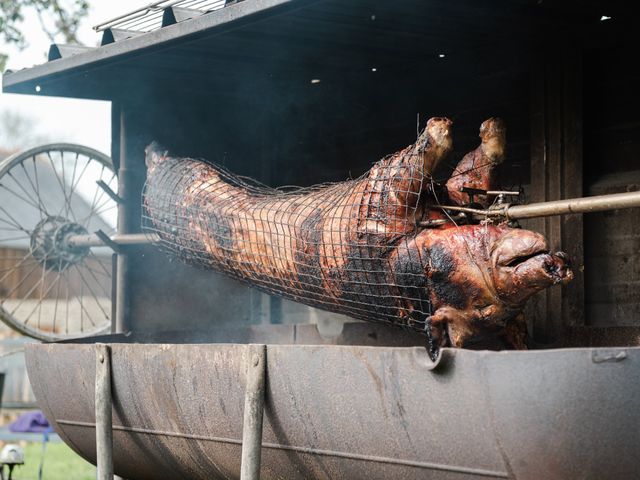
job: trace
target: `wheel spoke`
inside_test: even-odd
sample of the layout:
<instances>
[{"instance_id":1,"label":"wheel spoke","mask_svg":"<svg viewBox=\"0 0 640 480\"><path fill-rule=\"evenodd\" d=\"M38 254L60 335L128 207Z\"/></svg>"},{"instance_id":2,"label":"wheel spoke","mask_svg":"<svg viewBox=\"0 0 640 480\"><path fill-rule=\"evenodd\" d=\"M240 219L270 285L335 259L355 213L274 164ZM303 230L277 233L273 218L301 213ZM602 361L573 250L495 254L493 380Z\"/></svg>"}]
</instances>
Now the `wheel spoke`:
<instances>
[{"instance_id":1,"label":"wheel spoke","mask_svg":"<svg viewBox=\"0 0 640 480\"><path fill-rule=\"evenodd\" d=\"M111 275L95 269L90 266L89 265L89 264L85 262L83 267L97 275L100 275L104 277L109 278L111 277Z\"/></svg>"},{"instance_id":2,"label":"wheel spoke","mask_svg":"<svg viewBox=\"0 0 640 480\"><path fill-rule=\"evenodd\" d=\"M15 270L16 267L15 266L11 266L6 268L0 269L0 272L6 272L10 270ZM28 262L30 263L26 263L22 266L30 266L35 262ZM3 259L4 261L4 258Z\"/></svg>"},{"instance_id":3,"label":"wheel spoke","mask_svg":"<svg viewBox=\"0 0 640 480\"><path fill-rule=\"evenodd\" d=\"M38 317L38 321L37 328L40 329L40 322L42 310L43 301L40 301L38 304L28 316L26 320L23 323L27 325L32 314L39 305L40 311ZM53 282L49 285L44 293L44 294L40 297L44 299L59 282L60 276L58 275Z\"/></svg>"},{"instance_id":4,"label":"wheel spoke","mask_svg":"<svg viewBox=\"0 0 640 480\"><path fill-rule=\"evenodd\" d=\"M96 283L104 293L106 297L109 297L110 293L107 288L107 287L104 286L103 282L100 281L93 272L93 270L89 268L87 268L87 270ZM84 265L86 268L86 263Z\"/></svg>"},{"instance_id":5,"label":"wheel spoke","mask_svg":"<svg viewBox=\"0 0 640 480\"><path fill-rule=\"evenodd\" d=\"M4 212L11 221L12 222L9 222L4 219L0 218L0 221L2 221L7 224L15 226L17 229L23 231L29 235L31 235L31 232L20 225L18 221L10 214L7 211L4 207L0 206L0 210Z\"/></svg>"},{"instance_id":6,"label":"wheel spoke","mask_svg":"<svg viewBox=\"0 0 640 480\"><path fill-rule=\"evenodd\" d=\"M112 276L112 272L106 268L103 262L102 262L100 258L95 255L96 254L91 251L89 251L89 256L90 256L96 260L96 261L100 266L104 272L106 276L110 277Z\"/></svg>"},{"instance_id":7,"label":"wheel spoke","mask_svg":"<svg viewBox=\"0 0 640 480\"><path fill-rule=\"evenodd\" d=\"M9 315L14 316L16 312L22 305L26 300L28 300L36 289L36 288L40 286L43 279L44 278L40 278L32 287L23 297L18 304Z\"/></svg>"},{"instance_id":8,"label":"wheel spoke","mask_svg":"<svg viewBox=\"0 0 640 480\"><path fill-rule=\"evenodd\" d=\"M11 273L12 272L21 267L27 259L32 255L29 251L20 261L13 266L13 268L1 278L0 279L0 283L4 281Z\"/></svg>"},{"instance_id":9,"label":"wheel spoke","mask_svg":"<svg viewBox=\"0 0 640 480\"><path fill-rule=\"evenodd\" d=\"M109 316L102 306L98 299L98 298L88 282L87 282L78 266L74 264L73 266L78 272L82 280L85 284L87 288L90 292L94 299L94 300L107 319L109 318Z\"/></svg>"},{"instance_id":10,"label":"wheel spoke","mask_svg":"<svg viewBox=\"0 0 640 480\"><path fill-rule=\"evenodd\" d=\"M11 295L18 290L31 275L36 269L39 265L37 264L25 275L24 275L22 279L15 285L13 287L5 296L4 298L0 300L0 305L2 305L6 300L10 299Z\"/></svg>"},{"instance_id":11,"label":"wheel spoke","mask_svg":"<svg viewBox=\"0 0 640 480\"><path fill-rule=\"evenodd\" d=\"M98 195L98 192L103 189L101 189L96 185L97 188L95 189L92 201L90 205L89 213L88 217L86 217L80 222L84 224L84 221L92 216L97 199ZM104 167L103 165L100 173L99 178L102 178L102 176L104 172L105 166ZM101 192L104 193L104 191Z\"/></svg>"},{"instance_id":12,"label":"wheel spoke","mask_svg":"<svg viewBox=\"0 0 640 480\"><path fill-rule=\"evenodd\" d=\"M84 167L83 168L80 173L77 180L76 180L74 185L72 182L71 191L73 191L78 186L83 176L92 160L90 157L88 157Z\"/></svg>"},{"instance_id":13,"label":"wheel spoke","mask_svg":"<svg viewBox=\"0 0 640 480\"><path fill-rule=\"evenodd\" d=\"M29 175L24 162L21 162L20 165L23 170L29 184L33 192L36 196L36 199L39 205L40 218L43 220L45 215L49 216L48 211L47 213L46 207L40 197L39 193ZM34 170L36 177L38 173ZM34 168L35 170L35 162L34 164Z\"/></svg>"},{"instance_id":14,"label":"wheel spoke","mask_svg":"<svg viewBox=\"0 0 640 480\"><path fill-rule=\"evenodd\" d=\"M87 318L94 328L96 324L91 317L90 313L85 307L82 301L84 297L84 282L81 282L81 294L78 298L79 303L81 308L80 315L80 332L84 331L84 314Z\"/></svg>"},{"instance_id":15,"label":"wheel spoke","mask_svg":"<svg viewBox=\"0 0 640 480\"><path fill-rule=\"evenodd\" d=\"M18 193L11 189L4 183L0 183L0 186L11 193L15 196L31 206L33 206L36 210L40 210L41 206L37 202L32 199L30 195L15 178L9 170L8 174L13 180L16 185L25 193L27 198Z\"/></svg>"},{"instance_id":16,"label":"wheel spoke","mask_svg":"<svg viewBox=\"0 0 640 480\"><path fill-rule=\"evenodd\" d=\"M31 238L28 236L22 235L18 235L20 236L6 237L0 238L0 242L6 242L10 241L21 240Z\"/></svg>"},{"instance_id":17,"label":"wheel spoke","mask_svg":"<svg viewBox=\"0 0 640 480\"><path fill-rule=\"evenodd\" d=\"M53 325L55 325L56 321L58 305L59 301L60 293L60 279L63 275L59 274L57 283L55 299L54 313L53 320ZM58 271L60 271L62 266L62 259L60 259L58 265Z\"/></svg>"}]
</instances>

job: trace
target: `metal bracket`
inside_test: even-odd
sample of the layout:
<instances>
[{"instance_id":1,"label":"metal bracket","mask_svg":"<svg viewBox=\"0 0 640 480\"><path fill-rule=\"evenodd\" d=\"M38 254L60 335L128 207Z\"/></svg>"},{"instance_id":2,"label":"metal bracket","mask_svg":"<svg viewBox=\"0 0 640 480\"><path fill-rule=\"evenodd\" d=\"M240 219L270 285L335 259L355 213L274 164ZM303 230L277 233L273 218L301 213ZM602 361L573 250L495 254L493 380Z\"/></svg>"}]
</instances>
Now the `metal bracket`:
<instances>
[{"instance_id":1,"label":"metal bracket","mask_svg":"<svg viewBox=\"0 0 640 480\"><path fill-rule=\"evenodd\" d=\"M96 183L109 197L113 199L116 203L121 204L125 201L109 187L107 183L102 180L97 180Z\"/></svg>"},{"instance_id":2,"label":"metal bracket","mask_svg":"<svg viewBox=\"0 0 640 480\"><path fill-rule=\"evenodd\" d=\"M248 359L243 426L242 451L240 480L259 480L260 476L263 420L265 389L266 367L266 344L252 344L248 346Z\"/></svg>"},{"instance_id":3,"label":"metal bracket","mask_svg":"<svg viewBox=\"0 0 640 480\"><path fill-rule=\"evenodd\" d=\"M486 190L463 186L460 190L461 192L466 193L470 195L478 195L476 194L485 195L493 195L514 196L518 196L522 193L519 191L495 190Z\"/></svg>"},{"instance_id":4,"label":"metal bracket","mask_svg":"<svg viewBox=\"0 0 640 480\"><path fill-rule=\"evenodd\" d=\"M117 243L112 240L111 237L101 230L98 230L94 232L97 237L107 246L111 248L112 250L118 254L122 254L122 247Z\"/></svg>"},{"instance_id":5,"label":"metal bracket","mask_svg":"<svg viewBox=\"0 0 640 480\"><path fill-rule=\"evenodd\" d=\"M112 397L111 372L111 350L109 346L101 343L96 343L95 407L96 456L97 466L97 480L114 480L113 462Z\"/></svg>"}]
</instances>

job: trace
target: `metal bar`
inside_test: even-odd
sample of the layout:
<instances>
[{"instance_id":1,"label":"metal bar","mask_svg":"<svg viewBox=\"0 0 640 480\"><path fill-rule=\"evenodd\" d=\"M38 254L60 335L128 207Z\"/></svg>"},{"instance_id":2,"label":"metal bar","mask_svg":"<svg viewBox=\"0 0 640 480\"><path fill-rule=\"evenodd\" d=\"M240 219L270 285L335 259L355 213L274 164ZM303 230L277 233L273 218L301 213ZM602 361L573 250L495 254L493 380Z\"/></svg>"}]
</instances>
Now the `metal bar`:
<instances>
[{"instance_id":1,"label":"metal bar","mask_svg":"<svg viewBox=\"0 0 640 480\"><path fill-rule=\"evenodd\" d=\"M113 115L116 111L119 117L118 132L119 140L118 145L119 149L118 154L119 163L118 174L118 194L122 200L118 205L117 233L121 235L129 233L127 217L129 207L127 203L130 194L128 188L130 182L127 176L131 173L128 167L129 162L127 149L126 120L126 111L121 103L114 110ZM127 252L120 252L117 257L116 298L115 318L112 319L112 333L119 333L127 332L129 329L128 312L129 302L127 281L129 273L129 257Z\"/></svg>"},{"instance_id":2,"label":"metal bar","mask_svg":"<svg viewBox=\"0 0 640 480\"><path fill-rule=\"evenodd\" d=\"M508 207L505 212L507 218L512 219L520 219L559 215L579 213L586 213L603 211L607 210L622 209L640 207L640 191L612 194L537 203L526 205L518 205Z\"/></svg>"},{"instance_id":3,"label":"metal bar","mask_svg":"<svg viewBox=\"0 0 640 480\"><path fill-rule=\"evenodd\" d=\"M596 212L610 210L640 207L640 191L612 194L536 203L525 205L516 205L512 206L508 204L485 210L459 206L429 205L429 208L437 208L445 210L469 213L480 219L491 217L503 217L507 219L522 219L571 214Z\"/></svg>"},{"instance_id":4,"label":"metal bar","mask_svg":"<svg viewBox=\"0 0 640 480\"><path fill-rule=\"evenodd\" d=\"M459 191L470 194L491 195L502 195L515 196L519 196L521 192L517 191L493 190L487 190L469 187L462 187Z\"/></svg>"},{"instance_id":5,"label":"metal bar","mask_svg":"<svg viewBox=\"0 0 640 480\"><path fill-rule=\"evenodd\" d=\"M112 242L120 246L125 245L141 245L154 243L160 240L159 236L156 234L149 234L139 233L137 234L116 234L109 237L110 242ZM89 234L85 235L74 235L70 236L65 240L70 247L94 247L105 246L108 244L96 234Z\"/></svg>"},{"instance_id":6,"label":"metal bar","mask_svg":"<svg viewBox=\"0 0 640 480\"><path fill-rule=\"evenodd\" d=\"M103 242L106 246L110 247L114 252L118 254L122 254L123 252L119 245L111 240L111 238L105 233L101 230L96 230L95 235L99 237Z\"/></svg>"},{"instance_id":7,"label":"metal bar","mask_svg":"<svg viewBox=\"0 0 640 480\"><path fill-rule=\"evenodd\" d=\"M499 209L489 210L485 210L468 207L458 206L434 205L429 205L428 208L434 208L451 211L455 211L467 213L485 217L492 216L504 216L504 209L498 210Z\"/></svg>"},{"instance_id":8,"label":"metal bar","mask_svg":"<svg viewBox=\"0 0 640 480\"><path fill-rule=\"evenodd\" d=\"M107 193L107 195L111 198L117 203L122 203L122 198L115 193L109 186L107 183L102 180L95 181L99 187Z\"/></svg>"},{"instance_id":9,"label":"metal bar","mask_svg":"<svg viewBox=\"0 0 640 480\"><path fill-rule=\"evenodd\" d=\"M110 347L106 344L96 343L95 406L96 430L96 450L97 480L112 480L114 476L113 466L112 417L111 359Z\"/></svg>"},{"instance_id":10,"label":"metal bar","mask_svg":"<svg viewBox=\"0 0 640 480\"><path fill-rule=\"evenodd\" d=\"M247 383L246 381L242 445L241 470L240 480L258 480L260 476L263 420L266 370L266 345L250 344L248 350Z\"/></svg>"},{"instance_id":11,"label":"metal bar","mask_svg":"<svg viewBox=\"0 0 640 480\"><path fill-rule=\"evenodd\" d=\"M163 1L153 2L147 5L142 7L118 16L94 26L93 28L96 32L100 32L112 24L127 17L140 13L146 14L146 11L154 9L160 9L164 7L158 7L168 2L165 0ZM179 3L176 1L170 4Z\"/></svg>"}]
</instances>

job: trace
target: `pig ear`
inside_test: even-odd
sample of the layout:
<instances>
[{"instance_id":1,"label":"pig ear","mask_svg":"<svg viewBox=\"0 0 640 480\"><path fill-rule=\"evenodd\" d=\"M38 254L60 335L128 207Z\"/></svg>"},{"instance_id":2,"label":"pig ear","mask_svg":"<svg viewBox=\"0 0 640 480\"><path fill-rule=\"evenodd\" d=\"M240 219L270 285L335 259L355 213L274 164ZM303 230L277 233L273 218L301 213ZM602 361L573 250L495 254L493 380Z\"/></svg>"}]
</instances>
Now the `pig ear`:
<instances>
[{"instance_id":1,"label":"pig ear","mask_svg":"<svg viewBox=\"0 0 640 480\"><path fill-rule=\"evenodd\" d=\"M425 128L416 142L414 153L424 155L423 174L429 176L433 173L439 162L445 158L453 148L452 131L453 122L449 119L444 117L435 117L429 119Z\"/></svg>"}]
</instances>

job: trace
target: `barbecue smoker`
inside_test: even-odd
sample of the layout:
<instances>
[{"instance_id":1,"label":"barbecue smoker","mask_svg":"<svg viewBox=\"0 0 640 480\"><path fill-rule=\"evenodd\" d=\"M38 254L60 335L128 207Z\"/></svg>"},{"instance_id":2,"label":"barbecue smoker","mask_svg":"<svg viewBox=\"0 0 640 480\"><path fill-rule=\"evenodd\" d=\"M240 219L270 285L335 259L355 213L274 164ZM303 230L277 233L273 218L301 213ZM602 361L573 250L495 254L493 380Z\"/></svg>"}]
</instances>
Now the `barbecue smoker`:
<instances>
[{"instance_id":1,"label":"barbecue smoker","mask_svg":"<svg viewBox=\"0 0 640 480\"><path fill-rule=\"evenodd\" d=\"M92 333L84 338L30 346L26 358L37 401L62 438L82 456L99 465L101 479L115 473L126 478L514 478L637 478L640 384L635 380L640 359L638 248L638 203L638 95L627 61L634 56L630 12L612 5L507 1L478 2L249 0L234 2L162 2L98 26L103 44L95 49L52 45L48 64L4 75L4 91L112 101L112 153L117 189L109 173L94 178L118 211L117 231L113 236L99 221L73 222L70 215L84 207L65 193L60 214L41 219L30 240L40 265L47 264L50 245L61 245L55 269L68 285L55 298L67 303L83 296L74 289L73 270L81 277L107 264L94 248L114 249L113 288L95 280L84 284L112 291L111 311L96 297L96 310L113 325L113 335L94 335L103 328L71 322L38 330L19 304L1 311L27 333L49 339ZM432 361L422 336L384 325L362 323L257 292L225 277L175 262L150 244L158 239L141 233L145 146L157 139L177 155L210 159L232 171L272 186L308 185L358 176L384 155L411 144L429 116L446 115L455 121L453 164L475 146L479 122L494 115L506 119L509 151L500 172L504 198L489 208L444 208L452 218L464 213L471 220L511 220L544 234L553 249L563 248L574 261L575 278L569 285L543 291L531 300L526 313L531 351L477 351L443 348ZM59 145L12 159L12 169L44 154L54 175L66 154L110 166L98 153ZM97 217L92 204L84 218Z\"/></svg>"}]
</instances>

